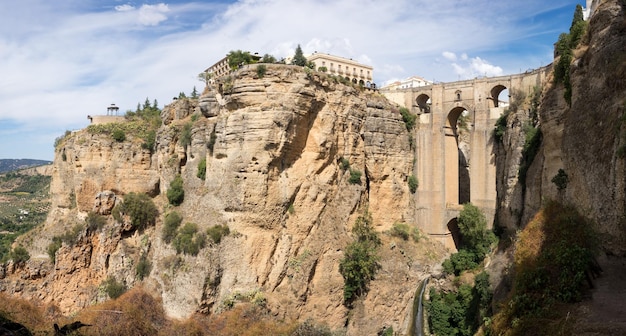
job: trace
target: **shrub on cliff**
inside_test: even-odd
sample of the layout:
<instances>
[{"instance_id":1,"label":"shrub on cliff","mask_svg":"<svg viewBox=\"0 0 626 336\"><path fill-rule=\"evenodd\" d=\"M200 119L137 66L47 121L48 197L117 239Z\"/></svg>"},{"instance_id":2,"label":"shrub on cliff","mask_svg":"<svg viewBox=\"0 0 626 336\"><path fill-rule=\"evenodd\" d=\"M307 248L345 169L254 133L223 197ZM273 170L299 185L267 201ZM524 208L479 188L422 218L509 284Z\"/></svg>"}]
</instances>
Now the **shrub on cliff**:
<instances>
[{"instance_id":1,"label":"shrub on cliff","mask_svg":"<svg viewBox=\"0 0 626 336\"><path fill-rule=\"evenodd\" d=\"M349 183L352 184L361 184L361 178L362 174L359 170L350 168L350 172Z\"/></svg>"},{"instance_id":2,"label":"shrub on cliff","mask_svg":"<svg viewBox=\"0 0 626 336\"><path fill-rule=\"evenodd\" d=\"M200 249L204 248L206 241L206 237L204 234L198 233L198 229L196 223L186 223L179 231L177 235L173 241L173 245L178 253L183 253L196 256L199 253Z\"/></svg>"},{"instance_id":3,"label":"shrub on cliff","mask_svg":"<svg viewBox=\"0 0 626 336\"><path fill-rule=\"evenodd\" d=\"M215 244L219 244L224 236L226 236L230 234L230 230L228 226L224 224L225 225L217 225L213 226L206 230L208 235Z\"/></svg>"},{"instance_id":4,"label":"shrub on cliff","mask_svg":"<svg viewBox=\"0 0 626 336\"><path fill-rule=\"evenodd\" d=\"M359 296L367 292L369 283L373 278L380 267L379 263L378 248L381 243L377 233L373 227L372 218L370 214L366 212L364 215L358 217L352 231L355 236L356 240L347 246L344 252L344 256L340 263L339 270L344 279L344 304L349 305Z\"/></svg>"},{"instance_id":5,"label":"shrub on cliff","mask_svg":"<svg viewBox=\"0 0 626 336\"><path fill-rule=\"evenodd\" d=\"M113 276L109 276L105 282L103 283L104 289L107 294L111 299L115 299L117 298L126 292L127 288L124 284L117 281Z\"/></svg>"},{"instance_id":6,"label":"shrub on cliff","mask_svg":"<svg viewBox=\"0 0 626 336\"><path fill-rule=\"evenodd\" d=\"M28 252L22 245L15 247L11 252L9 256L13 261L16 265L22 264L29 260L30 256Z\"/></svg>"},{"instance_id":7,"label":"shrub on cliff","mask_svg":"<svg viewBox=\"0 0 626 336\"><path fill-rule=\"evenodd\" d=\"M145 254L142 254L136 266L136 274L139 279L142 280L151 273L152 265Z\"/></svg>"},{"instance_id":8,"label":"shrub on cliff","mask_svg":"<svg viewBox=\"0 0 626 336\"><path fill-rule=\"evenodd\" d=\"M184 196L183 179L179 173L172 181L170 184L170 188L167 191L167 197L170 204L176 206L181 205L184 200Z\"/></svg>"},{"instance_id":9,"label":"shrub on cliff","mask_svg":"<svg viewBox=\"0 0 626 336\"><path fill-rule=\"evenodd\" d=\"M410 175L408 178L408 184L410 192L413 194L415 193L419 185L417 177L413 175Z\"/></svg>"},{"instance_id":10,"label":"shrub on cliff","mask_svg":"<svg viewBox=\"0 0 626 336\"><path fill-rule=\"evenodd\" d=\"M202 158L197 167L197 172L196 176L201 179L204 180L206 179L206 158Z\"/></svg>"},{"instance_id":11,"label":"shrub on cliff","mask_svg":"<svg viewBox=\"0 0 626 336\"><path fill-rule=\"evenodd\" d=\"M176 231L182 222L182 218L178 212L174 211L169 213L165 216L164 225L162 233L162 238L166 243L170 243L172 239L176 236Z\"/></svg>"},{"instance_id":12,"label":"shrub on cliff","mask_svg":"<svg viewBox=\"0 0 626 336\"><path fill-rule=\"evenodd\" d=\"M150 197L144 193L134 193L132 192L124 196L124 201L113 208L112 213L116 220L121 221L124 215L129 216L133 228L141 230L149 226L155 224L158 213L156 206Z\"/></svg>"},{"instance_id":13,"label":"shrub on cliff","mask_svg":"<svg viewBox=\"0 0 626 336\"><path fill-rule=\"evenodd\" d=\"M103 228L106 223L106 218L103 216L99 214L92 211L90 211L87 216L85 220L88 232L94 232Z\"/></svg>"},{"instance_id":14,"label":"shrub on cliff","mask_svg":"<svg viewBox=\"0 0 626 336\"><path fill-rule=\"evenodd\" d=\"M402 106L399 110L402 116L402 118L405 123L405 124L407 131L411 131L415 126L415 124L417 116L411 113L410 113L408 109Z\"/></svg>"}]
</instances>

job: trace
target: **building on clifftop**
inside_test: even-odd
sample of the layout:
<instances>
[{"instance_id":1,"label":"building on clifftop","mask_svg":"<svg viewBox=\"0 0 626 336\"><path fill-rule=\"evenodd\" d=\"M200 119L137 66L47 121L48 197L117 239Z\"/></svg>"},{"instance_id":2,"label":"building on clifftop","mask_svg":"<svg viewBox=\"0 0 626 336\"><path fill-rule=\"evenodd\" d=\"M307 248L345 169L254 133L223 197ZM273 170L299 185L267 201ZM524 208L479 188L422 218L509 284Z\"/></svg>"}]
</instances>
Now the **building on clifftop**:
<instances>
[{"instance_id":1,"label":"building on clifftop","mask_svg":"<svg viewBox=\"0 0 626 336\"><path fill-rule=\"evenodd\" d=\"M337 76L340 76L356 84L362 85L366 87L373 87L373 67L368 65L362 64L351 59L341 57L328 54L315 52L311 55L307 56L307 61L314 64L316 70L320 71L320 68L325 68L327 73Z\"/></svg>"},{"instance_id":2,"label":"building on clifftop","mask_svg":"<svg viewBox=\"0 0 626 336\"><path fill-rule=\"evenodd\" d=\"M388 90L410 89L411 88L427 86L433 84L433 82L427 80L421 77L417 76L412 76L402 80L393 82L382 88Z\"/></svg>"}]
</instances>

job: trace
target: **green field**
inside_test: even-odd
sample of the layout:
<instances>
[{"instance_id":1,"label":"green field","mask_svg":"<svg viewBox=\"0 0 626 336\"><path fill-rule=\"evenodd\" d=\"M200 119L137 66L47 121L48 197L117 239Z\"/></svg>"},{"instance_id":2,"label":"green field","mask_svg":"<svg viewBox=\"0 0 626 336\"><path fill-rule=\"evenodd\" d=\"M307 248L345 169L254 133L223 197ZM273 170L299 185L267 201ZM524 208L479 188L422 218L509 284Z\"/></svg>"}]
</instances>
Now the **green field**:
<instances>
[{"instance_id":1,"label":"green field","mask_svg":"<svg viewBox=\"0 0 626 336\"><path fill-rule=\"evenodd\" d=\"M11 244L20 235L32 229L38 225L44 222L50 207L49 189L51 177L42 175L33 175L31 176L13 172L4 175L0 175L0 261L4 261L7 259Z\"/></svg>"}]
</instances>

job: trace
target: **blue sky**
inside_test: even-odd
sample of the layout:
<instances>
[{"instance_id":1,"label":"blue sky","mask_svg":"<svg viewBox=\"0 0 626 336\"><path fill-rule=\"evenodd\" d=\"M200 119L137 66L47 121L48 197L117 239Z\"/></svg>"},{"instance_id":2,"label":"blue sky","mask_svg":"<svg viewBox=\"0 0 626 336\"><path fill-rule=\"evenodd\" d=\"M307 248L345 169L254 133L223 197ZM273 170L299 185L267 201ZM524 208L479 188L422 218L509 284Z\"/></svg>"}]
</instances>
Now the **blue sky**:
<instances>
[{"instance_id":1,"label":"blue sky","mask_svg":"<svg viewBox=\"0 0 626 336\"><path fill-rule=\"evenodd\" d=\"M68 130L82 129L88 125L87 115L105 114L107 106L114 102L122 111L133 110L148 97L162 107L180 92L190 93L195 85L201 91L203 84L196 79L198 74L230 51L239 49L271 54L278 58L292 56L297 45L301 45L305 54L317 51L352 58L374 67L374 80L379 87L391 81L417 75L433 81L452 81L476 77L512 74L546 65L552 61L553 45L559 34L569 29L576 4L584 1L561 0L492 1L488 0L308 0L170 1L64 0L21 0L17 1L0 1L0 158L27 158L53 160L53 140Z\"/></svg>"}]
</instances>

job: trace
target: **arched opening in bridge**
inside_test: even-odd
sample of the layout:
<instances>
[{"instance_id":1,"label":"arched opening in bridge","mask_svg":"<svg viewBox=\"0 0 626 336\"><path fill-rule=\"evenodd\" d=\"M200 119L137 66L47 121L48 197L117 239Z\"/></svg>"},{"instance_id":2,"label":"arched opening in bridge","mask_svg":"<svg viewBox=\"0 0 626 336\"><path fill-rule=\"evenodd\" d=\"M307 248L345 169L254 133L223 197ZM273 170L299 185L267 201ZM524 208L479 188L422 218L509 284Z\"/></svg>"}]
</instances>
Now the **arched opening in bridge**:
<instances>
[{"instance_id":1,"label":"arched opening in bridge","mask_svg":"<svg viewBox=\"0 0 626 336\"><path fill-rule=\"evenodd\" d=\"M428 95L424 94L420 94L416 99L416 105L419 109L421 114L422 113L430 113L431 107L431 99Z\"/></svg>"},{"instance_id":2,"label":"arched opening in bridge","mask_svg":"<svg viewBox=\"0 0 626 336\"><path fill-rule=\"evenodd\" d=\"M457 250L461 245L461 235L459 227L457 218L453 218L448 222L447 227L448 230L452 239Z\"/></svg>"},{"instance_id":3,"label":"arched opening in bridge","mask_svg":"<svg viewBox=\"0 0 626 336\"><path fill-rule=\"evenodd\" d=\"M469 163L467 159L467 154L469 150L470 135L469 132L471 113L462 107L454 107L448 114L446 121L446 125L444 129L445 135L445 197L447 206L453 206L470 202L470 185Z\"/></svg>"},{"instance_id":4,"label":"arched opening in bridge","mask_svg":"<svg viewBox=\"0 0 626 336\"><path fill-rule=\"evenodd\" d=\"M490 94L493 102L493 106L491 107L504 107L508 106L510 95L509 96L509 91L505 86L501 85L496 85L496 86L492 88Z\"/></svg>"}]
</instances>

